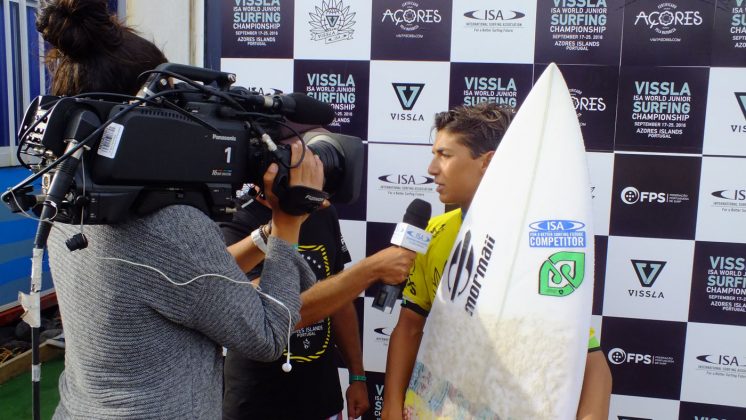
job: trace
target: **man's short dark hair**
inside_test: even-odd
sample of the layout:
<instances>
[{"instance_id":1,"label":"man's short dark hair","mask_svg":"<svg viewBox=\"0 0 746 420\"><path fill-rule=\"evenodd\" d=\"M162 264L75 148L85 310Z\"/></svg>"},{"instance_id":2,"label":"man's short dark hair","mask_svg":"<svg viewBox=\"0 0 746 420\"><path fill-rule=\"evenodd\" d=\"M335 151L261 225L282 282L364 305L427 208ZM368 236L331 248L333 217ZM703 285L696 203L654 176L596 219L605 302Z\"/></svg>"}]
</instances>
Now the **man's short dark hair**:
<instances>
[{"instance_id":1,"label":"man's short dark hair","mask_svg":"<svg viewBox=\"0 0 746 420\"><path fill-rule=\"evenodd\" d=\"M460 141L471 150L472 157L476 158L487 152L496 150L516 112L511 108L488 102L484 102L473 106L459 106L447 111L436 114L434 128L438 131L445 130L458 136Z\"/></svg>"}]
</instances>

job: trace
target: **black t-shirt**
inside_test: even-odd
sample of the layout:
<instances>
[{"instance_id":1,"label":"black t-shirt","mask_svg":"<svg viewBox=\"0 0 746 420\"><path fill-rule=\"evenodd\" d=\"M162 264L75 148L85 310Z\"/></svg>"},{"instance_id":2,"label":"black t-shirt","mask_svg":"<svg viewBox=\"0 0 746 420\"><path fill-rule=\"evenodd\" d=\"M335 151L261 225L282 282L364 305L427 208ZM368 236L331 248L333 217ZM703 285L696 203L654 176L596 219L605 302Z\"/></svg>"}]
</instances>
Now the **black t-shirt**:
<instances>
[{"instance_id":1,"label":"black t-shirt","mask_svg":"<svg viewBox=\"0 0 746 420\"><path fill-rule=\"evenodd\" d=\"M294 332L290 341L292 371L288 373L282 371L281 366L286 360L286 353L276 362L264 363L246 359L229 350L225 362L225 391L223 405L223 419L320 419L329 417L341 411L343 406L340 384L333 353L334 343L330 319L328 318L317 323ZM319 280L341 271L350 257L341 235L337 213L332 207L312 213L300 229L299 249ZM250 210L241 209L234 215L233 222L220 224L228 245L247 237L252 230L269 220L271 213L269 209L252 204ZM249 278L255 278L262 269L258 268L248 274Z\"/></svg>"}]
</instances>

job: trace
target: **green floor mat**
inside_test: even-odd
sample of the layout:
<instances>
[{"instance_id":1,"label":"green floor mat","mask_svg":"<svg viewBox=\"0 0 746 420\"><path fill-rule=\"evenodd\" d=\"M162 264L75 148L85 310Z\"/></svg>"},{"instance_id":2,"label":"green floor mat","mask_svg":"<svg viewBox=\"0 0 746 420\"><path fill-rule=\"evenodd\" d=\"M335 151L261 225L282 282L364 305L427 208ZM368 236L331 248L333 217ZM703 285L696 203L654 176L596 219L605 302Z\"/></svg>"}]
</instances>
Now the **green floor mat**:
<instances>
[{"instance_id":1,"label":"green floor mat","mask_svg":"<svg viewBox=\"0 0 746 420\"><path fill-rule=\"evenodd\" d=\"M32 386L30 373L24 373L3 384L0 384L0 417L4 420L26 420L32 418ZM41 388L41 418L50 420L59 401L58 380L60 374L64 368L64 357L42 363Z\"/></svg>"}]
</instances>

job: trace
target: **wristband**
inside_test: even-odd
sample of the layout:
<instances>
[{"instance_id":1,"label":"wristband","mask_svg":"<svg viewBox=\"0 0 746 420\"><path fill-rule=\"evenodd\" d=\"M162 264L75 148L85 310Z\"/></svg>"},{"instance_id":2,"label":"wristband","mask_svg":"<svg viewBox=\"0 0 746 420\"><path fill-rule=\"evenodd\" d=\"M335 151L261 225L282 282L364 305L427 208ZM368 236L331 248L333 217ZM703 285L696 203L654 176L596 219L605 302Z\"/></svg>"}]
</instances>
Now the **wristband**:
<instances>
[{"instance_id":1,"label":"wristband","mask_svg":"<svg viewBox=\"0 0 746 420\"><path fill-rule=\"evenodd\" d=\"M367 380L366 376L364 375L349 375L349 384L351 384L354 382L366 382Z\"/></svg>"},{"instance_id":2,"label":"wristband","mask_svg":"<svg viewBox=\"0 0 746 420\"><path fill-rule=\"evenodd\" d=\"M268 250L266 239L264 239L263 231L262 230L263 226L261 226L254 230L251 234L251 238L255 246L261 251L265 254L269 251Z\"/></svg>"}]
</instances>

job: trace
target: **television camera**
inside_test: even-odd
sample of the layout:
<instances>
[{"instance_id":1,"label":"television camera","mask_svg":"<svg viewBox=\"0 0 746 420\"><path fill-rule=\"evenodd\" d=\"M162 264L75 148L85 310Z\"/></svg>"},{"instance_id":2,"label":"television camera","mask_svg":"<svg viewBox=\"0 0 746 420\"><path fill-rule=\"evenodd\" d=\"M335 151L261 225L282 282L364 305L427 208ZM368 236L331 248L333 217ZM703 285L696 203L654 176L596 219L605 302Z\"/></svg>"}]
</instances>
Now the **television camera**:
<instances>
[{"instance_id":1,"label":"television camera","mask_svg":"<svg viewBox=\"0 0 746 420\"><path fill-rule=\"evenodd\" d=\"M330 105L298 93L265 95L232 86L236 75L209 69L166 63L151 71L150 77L136 97L103 93L87 93L72 97L39 96L33 101L26 112L19 131L18 159L34 174L2 195L2 200L15 212L33 209L38 215L46 202L51 208L41 219L76 224L116 224L176 203L195 206L216 220L232 213L235 192L246 182L262 186L262 176L271 163L278 162L279 170L273 188L283 210L293 214L309 212L325 198L341 203L350 203L358 198L362 175L363 146L360 138L330 133L308 133L302 138L323 163L325 179L324 191L308 197L312 202L298 203L297 194L289 194L288 170L301 162L290 162L290 146L276 143L276 139L297 131L287 121L305 125L324 125L333 122L334 112ZM41 177L41 195L34 195L32 182ZM182 81L172 85L174 79Z\"/></svg>"}]
</instances>

